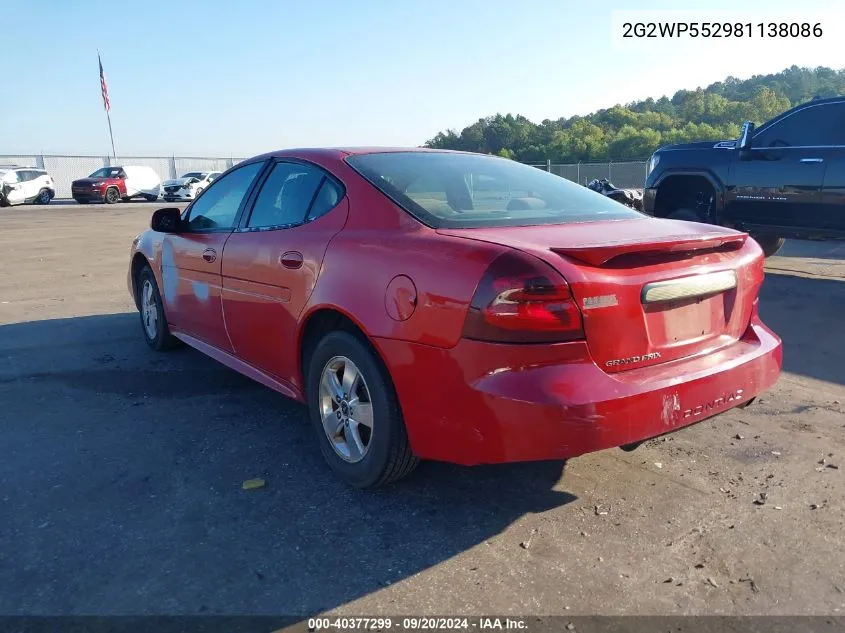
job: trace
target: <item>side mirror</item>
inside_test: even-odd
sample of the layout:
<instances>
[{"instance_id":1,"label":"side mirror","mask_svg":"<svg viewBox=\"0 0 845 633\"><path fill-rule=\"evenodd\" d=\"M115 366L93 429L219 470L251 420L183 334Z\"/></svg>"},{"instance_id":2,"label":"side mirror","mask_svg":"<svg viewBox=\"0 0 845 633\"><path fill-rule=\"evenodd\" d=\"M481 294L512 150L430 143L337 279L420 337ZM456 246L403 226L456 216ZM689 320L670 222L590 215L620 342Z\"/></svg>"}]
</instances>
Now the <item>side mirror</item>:
<instances>
[{"instance_id":1,"label":"side mirror","mask_svg":"<svg viewBox=\"0 0 845 633\"><path fill-rule=\"evenodd\" d=\"M752 137L755 127L754 123L750 121L747 121L742 124L740 136L738 140L737 147L740 150L746 150L751 149L752 143Z\"/></svg>"},{"instance_id":2,"label":"side mirror","mask_svg":"<svg viewBox=\"0 0 845 633\"><path fill-rule=\"evenodd\" d=\"M157 210L153 213L150 226L153 231L165 233L179 233L182 229L181 209L175 208L163 208Z\"/></svg>"}]
</instances>

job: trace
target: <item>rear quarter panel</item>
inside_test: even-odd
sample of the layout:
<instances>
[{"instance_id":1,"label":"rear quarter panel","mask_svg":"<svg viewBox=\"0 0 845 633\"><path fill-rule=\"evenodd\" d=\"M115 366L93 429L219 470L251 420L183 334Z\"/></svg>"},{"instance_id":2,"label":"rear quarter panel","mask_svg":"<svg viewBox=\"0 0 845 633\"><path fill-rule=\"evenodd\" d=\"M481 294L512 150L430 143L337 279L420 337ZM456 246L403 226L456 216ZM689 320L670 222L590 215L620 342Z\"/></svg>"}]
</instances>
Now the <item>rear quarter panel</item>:
<instances>
[{"instance_id":1,"label":"rear quarter panel","mask_svg":"<svg viewBox=\"0 0 845 633\"><path fill-rule=\"evenodd\" d=\"M477 286L487 267L506 247L437 234L434 230L420 223L382 194L344 163L334 164L330 169L346 185L349 202L349 217L343 230L334 237L326 253L318 282L300 321L300 333L311 314L322 308L333 308L346 314L371 337L405 340L445 348L456 345L461 336L468 307ZM410 317L402 321L392 318L388 312L388 303L398 298L387 292L392 280L401 275L411 278L416 292L416 305Z\"/></svg>"}]
</instances>

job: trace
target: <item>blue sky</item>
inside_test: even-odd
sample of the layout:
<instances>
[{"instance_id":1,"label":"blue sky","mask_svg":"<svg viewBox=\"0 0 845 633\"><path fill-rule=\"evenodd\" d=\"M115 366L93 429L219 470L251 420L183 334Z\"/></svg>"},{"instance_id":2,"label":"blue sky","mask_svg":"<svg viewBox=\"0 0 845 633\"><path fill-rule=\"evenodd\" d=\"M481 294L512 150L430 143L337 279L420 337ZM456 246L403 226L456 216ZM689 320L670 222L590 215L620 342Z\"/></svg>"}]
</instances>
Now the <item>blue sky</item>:
<instances>
[{"instance_id":1,"label":"blue sky","mask_svg":"<svg viewBox=\"0 0 845 633\"><path fill-rule=\"evenodd\" d=\"M461 128L481 117L499 112L520 113L536 121L591 112L602 107L705 85L731 74L740 77L778 71L792 65L845 67L845 51L832 31L845 21L845 4L838 0L784 0L686 2L684 9L702 9L703 20L740 5L754 20L773 20L783 10L790 19L823 19L826 27L825 41L789 41L767 46L749 40L740 50L723 41L701 43L696 47L675 42L654 42L626 48L613 36L612 10L657 10L659 16L678 2L644 0L603 3L568 0L241 0L92 2L8 2L3 9L5 29L2 46L8 75L0 99L0 154L32 152L94 154L109 153L108 131L99 91L96 54L100 48L110 90L115 143L119 154L244 156L282 147L333 145L419 145L445 128Z\"/></svg>"}]
</instances>

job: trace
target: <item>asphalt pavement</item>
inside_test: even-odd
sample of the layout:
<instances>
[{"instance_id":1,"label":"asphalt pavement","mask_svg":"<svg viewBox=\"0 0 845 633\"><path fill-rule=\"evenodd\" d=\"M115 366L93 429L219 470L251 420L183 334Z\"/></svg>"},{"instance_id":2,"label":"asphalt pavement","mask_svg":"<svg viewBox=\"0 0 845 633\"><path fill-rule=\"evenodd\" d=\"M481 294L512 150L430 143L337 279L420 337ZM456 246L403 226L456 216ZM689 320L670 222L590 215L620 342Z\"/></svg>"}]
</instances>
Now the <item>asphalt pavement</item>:
<instances>
[{"instance_id":1,"label":"asphalt pavement","mask_svg":"<svg viewBox=\"0 0 845 633\"><path fill-rule=\"evenodd\" d=\"M145 345L125 281L131 238L148 225L151 212L163 204L132 203L109 206L56 204L0 210L0 606L0 614L233 614L306 615L330 609L352 614L828 614L845 613L845 407L845 329L845 247L833 242L789 242L782 255L769 260L759 311L785 340L785 372L778 385L747 410L732 411L626 453L614 449L563 462L468 468L426 462L408 479L376 492L354 491L337 482L323 463L304 408L187 348L156 354ZM241 483L260 476L265 487L245 492Z\"/></svg>"}]
</instances>

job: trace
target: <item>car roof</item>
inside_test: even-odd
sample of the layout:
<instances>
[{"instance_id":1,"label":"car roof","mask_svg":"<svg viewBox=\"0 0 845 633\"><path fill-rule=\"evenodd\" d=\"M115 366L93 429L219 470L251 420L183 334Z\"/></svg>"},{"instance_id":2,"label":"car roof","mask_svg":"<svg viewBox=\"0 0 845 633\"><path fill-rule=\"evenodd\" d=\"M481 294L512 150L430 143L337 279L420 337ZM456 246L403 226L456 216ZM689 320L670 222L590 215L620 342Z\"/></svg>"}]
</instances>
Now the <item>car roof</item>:
<instances>
[{"instance_id":1,"label":"car roof","mask_svg":"<svg viewBox=\"0 0 845 633\"><path fill-rule=\"evenodd\" d=\"M245 159L243 163L274 158L293 157L318 159L319 158L341 160L348 156L381 153L402 153L406 152L425 153L464 154L480 155L476 153L418 147L372 146L362 146L358 147L308 147L277 150Z\"/></svg>"}]
</instances>

